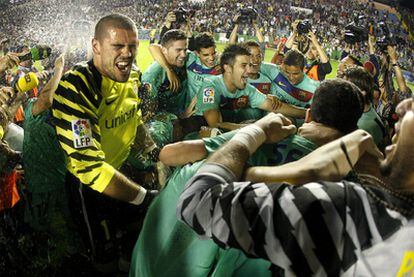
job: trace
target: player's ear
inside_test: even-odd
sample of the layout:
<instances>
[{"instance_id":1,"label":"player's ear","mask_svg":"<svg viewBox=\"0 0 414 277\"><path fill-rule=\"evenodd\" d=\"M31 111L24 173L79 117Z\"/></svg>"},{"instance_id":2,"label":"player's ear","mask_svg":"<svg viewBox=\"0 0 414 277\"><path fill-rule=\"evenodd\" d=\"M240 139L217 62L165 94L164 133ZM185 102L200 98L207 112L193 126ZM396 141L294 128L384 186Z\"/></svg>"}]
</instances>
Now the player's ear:
<instances>
[{"instance_id":1,"label":"player's ear","mask_svg":"<svg viewBox=\"0 0 414 277\"><path fill-rule=\"evenodd\" d=\"M92 46L94 55L100 55L100 44L98 39L94 38L92 40Z\"/></svg>"}]
</instances>

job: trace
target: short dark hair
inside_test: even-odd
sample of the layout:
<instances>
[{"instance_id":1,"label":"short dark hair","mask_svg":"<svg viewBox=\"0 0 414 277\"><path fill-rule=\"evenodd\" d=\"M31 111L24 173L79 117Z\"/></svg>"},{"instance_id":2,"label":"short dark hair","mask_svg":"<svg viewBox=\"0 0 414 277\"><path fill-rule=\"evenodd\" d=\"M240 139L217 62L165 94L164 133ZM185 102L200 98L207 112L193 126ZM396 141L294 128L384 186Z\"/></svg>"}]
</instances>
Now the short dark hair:
<instances>
[{"instance_id":1,"label":"short dark hair","mask_svg":"<svg viewBox=\"0 0 414 277\"><path fill-rule=\"evenodd\" d=\"M250 56L250 53L246 47L245 47L240 44L233 44L226 47L223 52L220 59L220 65L224 73L224 66L225 64L234 65L235 60L237 56L242 56L247 55L245 56Z\"/></svg>"},{"instance_id":2,"label":"short dark hair","mask_svg":"<svg viewBox=\"0 0 414 277\"><path fill-rule=\"evenodd\" d=\"M366 94L364 97L364 104L368 104L372 102L373 96L374 81L373 78L366 69L360 66L356 66L356 67L349 68L345 70L344 74L344 78L349 81L356 85L359 89L366 92Z\"/></svg>"},{"instance_id":3,"label":"short dark hair","mask_svg":"<svg viewBox=\"0 0 414 277\"><path fill-rule=\"evenodd\" d=\"M252 47L256 47L260 48L260 44L257 42L253 40L249 40L245 42L242 45L247 48Z\"/></svg>"},{"instance_id":4,"label":"short dark hair","mask_svg":"<svg viewBox=\"0 0 414 277\"><path fill-rule=\"evenodd\" d=\"M363 103L362 94L359 88L351 82L341 79L336 78L323 81L315 91L310 109L312 117L314 121L336 129L345 134L353 131L357 129L357 123L363 112Z\"/></svg>"},{"instance_id":5,"label":"short dark hair","mask_svg":"<svg viewBox=\"0 0 414 277\"><path fill-rule=\"evenodd\" d=\"M110 26L116 28L134 31L136 33L138 33L136 25L134 21L130 18L124 15L120 14L111 14L101 18L97 23L95 27L94 37L99 40L103 38L108 26Z\"/></svg>"},{"instance_id":6,"label":"short dark hair","mask_svg":"<svg viewBox=\"0 0 414 277\"><path fill-rule=\"evenodd\" d=\"M177 29L173 29L168 31L161 37L160 43L163 47L167 47L170 42L172 42L182 40L187 40L187 37L184 31Z\"/></svg>"},{"instance_id":7,"label":"short dark hair","mask_svg":"<svg viewBox=\"0 0 414 277\"><path fill-rule=\"evenodd\" d=\"M208 48L217 46L216 45L214 39L212 36L206 33L201 33L194 38L194 49L195 51L199 51L203 48Z\"/></svg>"},{"instance_id":8,"label":"short dark hair","mask_svg":"<svg viewBox=\"0 0 414 277\"><path fill-rule=\"evenodd\" d=\"M305 57L300 51L292 49L285 53L283 61L283 64L290 66L297 66L301 68L303 70L306 64L306 59Z\"/></svg>"}]
</instances>

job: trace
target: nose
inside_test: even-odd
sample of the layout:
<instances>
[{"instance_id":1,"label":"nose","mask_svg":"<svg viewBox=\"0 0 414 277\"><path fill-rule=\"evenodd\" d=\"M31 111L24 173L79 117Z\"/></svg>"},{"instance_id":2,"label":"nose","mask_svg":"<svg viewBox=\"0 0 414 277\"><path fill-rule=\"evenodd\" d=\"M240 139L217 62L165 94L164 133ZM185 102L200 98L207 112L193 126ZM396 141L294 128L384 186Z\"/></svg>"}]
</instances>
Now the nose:
<instances>
[{"instance_id":1,"label":"nose","mask_svg":"<svg viewBox=\"0 0 414 277\"><path fill-rule=\"evenodd\" d=\"M123 46L122 52L123 53L121 53L123 57L132 57L134 52L135 52L134 48L129 46L125 46L124 48Z\"/></svg>"}]
</instances>

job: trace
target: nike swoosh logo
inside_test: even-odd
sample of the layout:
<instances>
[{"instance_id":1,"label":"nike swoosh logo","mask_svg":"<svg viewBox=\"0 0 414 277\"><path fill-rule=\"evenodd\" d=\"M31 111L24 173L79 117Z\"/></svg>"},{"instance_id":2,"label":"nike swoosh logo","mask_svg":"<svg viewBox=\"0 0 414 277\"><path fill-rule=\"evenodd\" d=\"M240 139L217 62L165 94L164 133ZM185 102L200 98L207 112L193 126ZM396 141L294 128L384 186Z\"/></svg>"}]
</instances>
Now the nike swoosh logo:
<instances>
[{"instance_id":1,"label":"nike swoosh logo","mask_svg":"<svg viewBox=\"0 0 414 277\"><path fill-rule=\"evenodd\" d=\"M287 86L285 84L279 81L278 84L280 86Z\"/></svg>"},{"instance_id":2,"label":"nike swoosh logo","mask_svg":"<svg viewBox=\"0 0 414 277\"><path fill-rule=\"evenodd\" d=\"M119 95L115 95L108 97L105 101L106 105L110 105L111 104L115 101L117 100L118 96Z\"/></svg>"}]
</instances>

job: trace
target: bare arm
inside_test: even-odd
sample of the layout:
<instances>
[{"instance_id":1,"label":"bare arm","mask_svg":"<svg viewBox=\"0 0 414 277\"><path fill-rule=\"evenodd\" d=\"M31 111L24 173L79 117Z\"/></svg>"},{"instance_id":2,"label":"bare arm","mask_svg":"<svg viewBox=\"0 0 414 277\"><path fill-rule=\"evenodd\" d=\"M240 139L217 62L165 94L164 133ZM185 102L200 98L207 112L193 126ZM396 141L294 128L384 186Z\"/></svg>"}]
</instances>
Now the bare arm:
<instances>
[{"instance_id":1,"label":"bare arm","mask_svg":"<svg viewBox=\"0 0 414 277\"><path fill-rule=\"evenodd\" d=\"M355 165L361 157L365 154L371 155L374 160L382 159L382 154L377 148L371 136L366 132L361 129L347 135L320 147L300 160L283 165L274 167L269 166L263 167L251 167L246 172L246 180L255 181L255 182L262 181L267 183L287 181L293 184L301 184L318 180L337 181L344 177L351 169L350 164ZM346 149L350 160L348 161L343 149Z\"/></svg>"},{"instance_id":2,"label":"bare arm","mask_svg":"<svg viewBox=\"0 0 414 277\"><path fill-rule=\"evenodd\" d=\"M218 127L218 123L222 123L222 116L219 110L216 110L212 109L204 112L203 115L208 124L208 126L214 128Z\"/></svg>"},{"instance_id":3,"label":"bare arm","mask_svg":"<svg viewBox=\"0 0 414 277\"><path fill-rule=\"evenodd\" d=\"M285 44L285 47L288 49L292 49L294 42L298 34L297 31L297 26L299 22L300 21L296 20L292 23L292 33L287 40Z\"/></svg>"},{"instance_id":4,"label":"bare arm","mask_svg":"<svg viewBox=\"0 0 414 277\"><path fill-rule=\"evenodd\" d=\"M398 56L396 52L396 47L394 46L388 46L387 49L388 49L388 53L390 57L390 63L392 66L394 70L397 83L400 91L407 93L409 90L404 77L401 69L398 63Z\"/></svg>"},{"instance_id":5,"label":"bare arm","mask_svg":"<svg viewBox=\"0 0 414 277\"><path fill-rule=\"evenodd\" d=\"M370 55L374 55L375 53L375 37L373 35L369 34L368 37L368 50Z\"/></svg>"},{"instance_id":6,"label":"bare arm","mask_svg":"<svg viewBox=\"0 0 414 277\"><path fill-rule=\"evenodd\" d=\"M234 25L234 27L230 35L229 40L229 44L236 44L237 42L237 34L239 25L236 23ZM235 22L237 22L237 21L238 20L234 21Z\"/></svg>"},{"instance_id":7,"label":"bare arm","mask_svg":"<svg viewBox=\"0 0 414 277\"><path fill-rule=\"evenodd\" d=\"M277 62L278 56L282 51L283 46L284 46L282 42L283 41L280 41L277 46L276 50L271 60L271 63L276 64Z\"/></svg>"},{"instance_id":8,"label":"bare arm","mask_svg":"<svg viewBox=\"0 0 414 277\"><path fill-rule=\"evenodd\" d=\"M35 116L50 108L52 106L53 98L55 92L59 84L60 78L62 77L64 66L64 56L62 55L55 60L54 74L53 76L44 87L35 103L33 104L32 111L33 116Z\"/></svg>"},{"instance_id":9,"label":"bare arm","mask_svg":"<svg viewBox=\"0 0 414 277\"><path fill-rule=\"evenodd\" d=\"M130 202L134 200L143 190L145 193L145 189L144 189L129 179L124 175L115 169L115 172L109 183L103 191L102 193L110 197L126 202Z\"/></svg>"},{"instance_id":10,"label":"bare arm","mask_svg":"<svg viewBox=\"0 0 414 277\"><path fill-rule=\"evenodd\" d=\"M329 62L329 59L322 47L318 41L318 40L315 34L311 31L308 34L308 38L310 39L312 43L315 47L318 53L319 57L321 63L325 63Z\"/></svg>"},{"instance_id":11,"label":"bare arm","mask_svg":"<svg viewBox=\"0 0 414 277\"><path fill-rule=\"evenodd\" d=\"M207 159L206 163L214 163L221 164L232 172L235 176L237 180L240 180L245 163L249 157L250 153L253 153L263 142L272 143L276 143L289 135L295 133L296 129L287 118L286 119L283 115L271 113L249 126L247 126L239 131L230 141L221 148L215 152ZM257 136L256 140L251 140L252 143L246 143L245 139L240 139L241 136L246 136L246 132L251 134L247 136ZM264 135L260 135L256 132L250 133L248 130L252 128L252 126L261 129Z\"/></svg>"},{"instance_id":12,"label":"bare arm","mask_svg":"<svg viewBox=\"0 0 414 277\"><path fill-rule=\"evenodd\" d=\"M283 102L280 101L276 96L272 95L267 95L266 99L259 108L270 112L281 113L286 116L290 117L299 118L304 118L306 113L306 109L287 104Z\"/></svg>"},{"instance_id":13,"label":"bare arm","mask_svg":"<svg viewBox=\"0 0 414 277\"><path fill-rule=\"evenodd\" d=\"M222 123L218 123L217 126L218 127L222 129L229 130L235 130L246 126L250 124L244 124L228 122L220 122Z\"/></svg>"},{"instance_id":14,"label":"bare arm","mask_svg":"<svg viewBox=\"0 0 414 277\"><path fill-rule=\"evenodd\" d=\"M256 36L258 40L259 43L263 43L264 41L264 37L261 31L260 30L260 29L256 23L257 22L253 22L253 26L255 30Z\"/></svg>"},{"instance_id":15,"label":"bare arm","mask_svg":"<svg viewBox=\"0 0 414 277\"><path fill-rule=\"evenodd\" d=\"M204 144L203 140L192 140L179 142L171 144L164 146L160 153L159 157L160 161L166 165L171 166L178 166L197 161L205 158L208 154Z\"/></svg>"}]
</instances>

